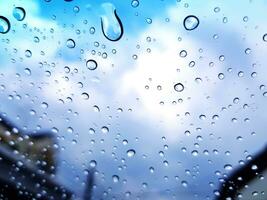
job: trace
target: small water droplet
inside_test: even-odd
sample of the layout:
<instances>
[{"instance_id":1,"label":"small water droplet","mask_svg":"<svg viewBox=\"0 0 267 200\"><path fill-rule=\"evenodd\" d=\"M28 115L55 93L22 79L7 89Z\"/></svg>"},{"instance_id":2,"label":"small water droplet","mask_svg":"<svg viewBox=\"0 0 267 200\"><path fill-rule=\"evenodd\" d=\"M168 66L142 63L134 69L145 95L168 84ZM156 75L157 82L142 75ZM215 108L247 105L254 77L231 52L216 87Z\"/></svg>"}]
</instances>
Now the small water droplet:
<instances>
[{"instance_id":1,"label":"small water droplet","mask_svg":"<svg viewBox=\"0 0 267 200\"><path fill-rule=\"evenodd\" d=\"M152 19L151 18L147 18L146 21L149 25L150 24L152 23Z\"/></svg>"},{"instance_id":2,"label":"small water droplet","mask_svg":"<svg viewBox=\"0 0 267 200\"><path fill-rule=\"evenodd\" d=\"M154 167L150 167L149 169L150 173L154 173L154 169L155 171Z\"/></svg>"},{"instance_id":3,"label":"small water droplet","mask_svg":"<svg viewBox=\"0 0 267 200\"><path fill-rule=\"evenodd\" d=\"M8 19L2 16L0 16L0 33L4 34L9 32L10 28L10 23Z\"/></svg>"},{"instance_id":4,"label":"small water droplet","mask_svg":"<svg viewBox=\"0 0 267 200\"><path fill-rule=\"evenodd\" d=\"M105 14L101 15L101 28L104 35L108 40L112 41L116 41L120 40L123 34L123 26L121 21L118 15L117 14L115 7L110 3L105 3L101 5L104 8Z\"/></svg>"},{"instance_id":5,"label":"small water droplet","mask_svg":"<svg viewBox=\"0 0 267 200\"><path fill-rule=\"evenodd\" d=\"M25 68L24 71L26 74L30 76L31 74L31 70L29 68Z\"/></svg>"},{"instance_id":6,"label":"small water droplet","mask_svg":"<svg viewBox=\"0 0 267 200\"><path fill-rule=\"evenodd\" d=\"M196 16L192 15L188 15L190 16L187 16L184 20L183 24L185 29L189 31L193 30L197 28L199 24L199 20Z\"/></svg>"},{"instance_id":7,"label":"small water droplet","mask_svg":"<svg viewBox=\"0 0 267 200\"><path fill-rule=\"evenodd\" d=\"M256 170L258 169L257 164L256 166L255 164L251 166L251 169L255 171Z\"/></svg>"},{"instance_id":8,"label":"small water droplet","mask_svg":"<svg viewBox=\"0 0 267 200\"><path fill-rule=\"evenodd\" d=\"M22 167L24 165L22 161L17 161L17 165L18 167Z\"/></svg>"},{"instance_id":9,"label":"small water droplet","mask_svg":"<svg viewBox=\"0 0 267 200\"><path fill-rule=\"evenodd\" d=\"M127 152L127 156L129 157L133 157L135 154L136 153L134 149L129 149Z\"/></svg>"},{"instance_id":10,"label":"small water droplet","mask_svg":"<svg viewBox=\"0 0 267 200\"><path fill-rule=\"evenodd\" d=\"M73 11L74 13L78 13L80 10L81 9L77 6L74 6Z\"/></svg>"},{"instance_id":11,"label":"small water droplet","mask_svg":"<svg viewBox=\"0 0 267 200\"><path fill-rule=\"evenodd\" d=\"M95 28L94 27L90 27L89 32L91 33L89 34L94 34L95 32Z\"/></svg>"},{"instance_id":12,"label":"small water droplet","mask_svg":"<svg viewBox=\"0 0 267 200\"><path fill-rule=\"evenodd\" d=\"M21 21L23 21L26 15L26 13L24 9L25 8L19 7L15 7L13 10L13 16L14 16L16 20Z\"/></svg>"},{"instance_id":13,"label":"small water droplet","mask_svg":"<svg viewBox=\"0 0 267 200\"><path fill-rule=\"evenodd\" d=\"M35 36L34 38L34 42L37 43L41 42L40 41L39 37Z\"/></svg>"},{"instance_id":14,"label":"small water droplet","mask_svg":"<svg viewBox=\"0 0 267 200\"><path fill-rule=\"evenodd\" d=\"M92 59L88 59L90 60L87 60L86 65L89 70L95 70L97 67L98 66L96 61Z\"/></svg>"}]
</instances>

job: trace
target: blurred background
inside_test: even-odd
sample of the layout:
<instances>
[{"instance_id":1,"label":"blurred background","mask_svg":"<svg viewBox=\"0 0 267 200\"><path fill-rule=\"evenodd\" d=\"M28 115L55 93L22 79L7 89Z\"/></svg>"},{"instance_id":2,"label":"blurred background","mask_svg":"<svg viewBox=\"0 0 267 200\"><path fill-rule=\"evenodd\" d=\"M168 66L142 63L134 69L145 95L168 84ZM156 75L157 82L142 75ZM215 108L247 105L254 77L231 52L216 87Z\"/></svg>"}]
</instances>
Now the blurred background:
<instances>
[{"instance_id":1,"label":"blurred background","mask_svg":"<svg viewBox=\"0 0 267 200\"><path fill-rule=\"evenodd\" d=\"M221 196L221 185L239 169L247 165L257 154L266 148L267 76L266 62L267 42L267 0L240 0L236 1L224 0L197 1L189 0L130 0L122 1L42 0L34 1L16 0L8 1L0 0L0 112L1 116L0 135L0 158L3 180L0 193L25 189L18 193L32 199L150 199L158 200L173 199L215 199ZM242 199L267 199L265 192L267 188L264 179L264 166L260 173L254 165L253 179L258 185L254 187L248 184L236 197ZM36 174L36 179L30 180L26 174ZM31 189L32 194L24 192ZM7 182L13 186L6 187Z\"/></svg>"}]
</instances>

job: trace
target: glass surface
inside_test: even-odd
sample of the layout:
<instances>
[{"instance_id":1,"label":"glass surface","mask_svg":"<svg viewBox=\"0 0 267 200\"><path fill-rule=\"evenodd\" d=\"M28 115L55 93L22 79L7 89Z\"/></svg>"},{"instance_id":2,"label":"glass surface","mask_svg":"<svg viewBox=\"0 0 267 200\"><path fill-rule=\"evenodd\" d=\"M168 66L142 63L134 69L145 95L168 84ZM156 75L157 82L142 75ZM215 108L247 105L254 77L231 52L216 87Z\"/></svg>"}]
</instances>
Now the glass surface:
<instances>
[{"instance_id":1,"label":"glass surface","mask_svg":"<svg viewBox=\"0 0 267 200\"><path fill-rule=\"evenodd\" d=\"M34 1L12 0L8 1L0 0L0 115L0 199L14 191L18 191L19 198L38 199L140 199L150 200L181 199L187 200L202 199L266 199L266 185L263 181L266 167L263 161L251 168L253 172L250 181L232 192L234 196L223 196L222 189L230 176L249 163L261 151L266 150L267 76L266 64L267 40L267 1L259 0L223 0L198 1L190 0L110 0L106 1L60 0L38 0ZM241 174L245 178L248 174Z\"/></svg>"}]
</instances>

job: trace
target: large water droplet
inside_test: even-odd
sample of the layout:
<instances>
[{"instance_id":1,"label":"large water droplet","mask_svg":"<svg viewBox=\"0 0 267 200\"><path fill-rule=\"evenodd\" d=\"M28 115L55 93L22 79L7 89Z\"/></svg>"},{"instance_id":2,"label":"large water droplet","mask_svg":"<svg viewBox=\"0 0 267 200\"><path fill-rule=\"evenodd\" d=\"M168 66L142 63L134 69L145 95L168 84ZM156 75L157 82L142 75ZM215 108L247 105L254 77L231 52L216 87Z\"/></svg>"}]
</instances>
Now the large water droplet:
<instances>
[{"instance_id":1,"label":"large water droplet","mask_svg":"<svg viewBox=\"0 0 267 200\"><path fill-rule=\"evenodd\" d=\"M131 5L134 9L135 8L139 6L139 1L137 0L132 0Z\"/></svg>"},{"instance_id":2,"label":"large water droplet","mask_svg":"<svg viewBox=\"0 0 267 200\"><path fill-rule=\"evenodd\" d=\"M101 129L102 133L108 134L107 133L109 132L109 128L105 126L104 125Z\"/></svg>"},{"instance_id":3,"label":"large water droplet","mask_svg":"<svg viewBox=\"0 0 267 200\"><path fill-rule=\"evenodd\" d=\"M113 174L112 179L114 183L118 183L119 181L119 176L118 175L114 175Z\"/></svg>"},{"instance_id":4,"label":"large water droplet","mask_svg":"<svg viewBox=\"0 0 267 200\"><path fill-rule=\"evenodd\" d=\"M188 15L190 16L187 16L184 20L183 24L185 29L189 31L193 30L197 28L199 24L199 20L196 16L192 15Z\"/></svg>"},{"instance_id":5,"label":"large water droplet","mask_svg":"<svg viewBox=\"0 0 267 200\"><path fill-rule=\"evenodd\" d=\"M129 157L133 157L135 154L136 153L134 149L131 149L127 151L127 156Z\"/></svg>"},{"instance_id":6,"label":"large water droplet","mask_svg":"<svg viewBox=\"0 0 267 200\"><path fill-rule=\"evenodd\" d=\"M97 62L95 60L89 59L91 60L87 60L86 65L89 70L95 70L97 67Z\"/></svg>"},{"instance_id":7,"label":"large water droplet","mask_svg":"<svg viewBox=\"0 0 267 200\"><path fill-rule=\"evenodd\" d=\"M112 41L116 41L120 40L123 34L123 26L121 21L116 12L116 10L112 4L108 3L101 4L104 9L105 14L101 15L101 28L104 35L108 40Z\"/></svg>"},{"instance_id":8,"label":"large water droplet","mask_svg":"<svg viewBox=\"0 0 267 200\"><path fill-rule=\"evenodd\" d=\"M76 45L74 40L72 39L68 39L66 43L67 47L70 48L75 48Z\"/></svg>"},{"instance_id":9,"label":"large water droplet","mask_svg":"<svg viewBox=\"0 0 267 200\"><path fill-rule=\"evenodd\" d=\"M97 162L95 160L91 160L90 163L90 167L94 168L95 167L97 166Z\"/></svg>"},{"instance_id":10,"label":"large water droplet","mask_svg":"<svg viewBox=\"0 0 267 200\"><path fill-rule=\"evenodd\" d=\"M181 92L185 89L184 88L183 84L179 83L175 84L174 87L175 91L180 92Z\"/></svg>"},{"instance_id":11,"label":"large water droplet","mask_svg":"<svg viewBox=\"0 0 267 200\"><path fill-rule=\"evenodd\" d=\"M19 7L15 7L13 10L13 16L17 19L15 20L22 21L23 21L26 15L26 13L24 9L25 8Z\"/></svg>"},{"instance_id":12,"label":"large water droplet","mask_svg":"<svg viewBox=\"0 0 267 200\"><path fill-rule=\"evenodd\" d=\"M224 164L224 169L228 171L232 170L233 169L232 165L228 164L226 164L225 166Z\"/></svg>"},{"instance_id":13,"label":"large water droplet","mask_svg":"<svg viewBox=\"0 0 267 200\"><path fill-rule=\"evenodd\" d=\"M9 32L10 28L10 23L8 19L2 16L0 16L0 33L4 34L8 32Z\"/></svg>"}]
</instances>

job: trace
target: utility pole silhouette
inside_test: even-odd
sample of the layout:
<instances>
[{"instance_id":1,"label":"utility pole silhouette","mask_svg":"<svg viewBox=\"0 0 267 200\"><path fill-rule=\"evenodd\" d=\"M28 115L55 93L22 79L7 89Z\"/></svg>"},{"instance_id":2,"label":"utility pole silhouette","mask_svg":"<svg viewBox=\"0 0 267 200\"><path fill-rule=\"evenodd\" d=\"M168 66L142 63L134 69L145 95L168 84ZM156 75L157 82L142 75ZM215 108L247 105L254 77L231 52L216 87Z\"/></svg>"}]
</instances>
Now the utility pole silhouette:
<instances>
[{"instance_id":1,"label":"utility pole silhouette","mask_svg":"<svg viewBox=\"0 0 267 200\"><path fill-rule=\"evenodd\" d=\"M91 200L92 198L93 187L94 181L94 171L96 170L92 169L87 171L89 171L89 172L87 176L86 184L83 197L83 200Z\"/></svg>"}]
</instances>

